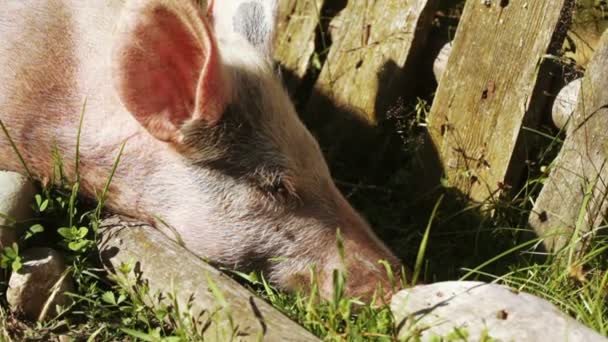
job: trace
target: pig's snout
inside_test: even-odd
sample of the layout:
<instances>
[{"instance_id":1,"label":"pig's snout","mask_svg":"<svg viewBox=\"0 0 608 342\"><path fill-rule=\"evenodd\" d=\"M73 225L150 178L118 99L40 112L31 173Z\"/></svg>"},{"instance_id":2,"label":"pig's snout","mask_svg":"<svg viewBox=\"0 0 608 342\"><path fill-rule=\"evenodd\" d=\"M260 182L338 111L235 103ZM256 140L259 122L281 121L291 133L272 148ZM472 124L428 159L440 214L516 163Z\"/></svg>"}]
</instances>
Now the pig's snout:
<instances>
[{"instance_id":1,"label":"pig's snout","mask_svg":"<svg viewBox=\"0 0 608 342\"><path fill-rule=\"evenodd\" d=\"M347 296L356 297L369 301L376 294L378 299L390 300L394 287L399 285L399 275L402 265L398 259L375 235L368 224L348 203L339 193L338 226L343 244L343 256L336 243L335 253L330 253L328 261L322 267L320 288L322 297L329 298L333 295L334 287L334 279L333 274L336 269L344 271L346 275L346 284L345 291ZM392 281L382 261L386 261L392 269Z\"/></svg>"}]
</instances>

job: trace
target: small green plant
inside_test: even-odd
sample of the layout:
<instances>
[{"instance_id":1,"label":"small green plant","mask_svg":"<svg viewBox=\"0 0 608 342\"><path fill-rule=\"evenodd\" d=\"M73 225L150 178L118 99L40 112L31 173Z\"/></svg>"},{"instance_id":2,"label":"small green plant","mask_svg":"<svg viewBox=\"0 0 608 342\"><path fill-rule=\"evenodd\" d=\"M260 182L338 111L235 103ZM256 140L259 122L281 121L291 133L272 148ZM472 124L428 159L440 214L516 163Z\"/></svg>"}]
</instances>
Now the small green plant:
<instances>
[{"instance_id":1,"label":"small green plant","mask_svg":"<svg viewBox=\"0 0 608 342\"><path fill-rule=\"evenodd\" d=\"M62 227L57 230L58 234L64 238L64 242L71 251L76 252L83 252L85 251L94 244L94 241L87 238L89 234L89 229L86 227L82 227L72 226L70 227Z\"/></svg>"},{"instance_id":2,"label":"small green plant","mask_svg":"<svg viewBox=\"0 0 608 342\"><path fill-rule=\"evenodd\" d=\"M44 227L40 224L34 224L27 229L24 236L24 239L27 240L32 238L38 234L40 234L44 232Z\"/></svg>"},{"instance_id":3,"label":"small green plant","mask_svg":"<svg viewBox=\"0 0 608 342\"><path fill-rule=\"evenodd\" d=\"M7 246L3 248L2 254L0 258L0 266L4 269L10 269L15 272L19 271L22 266L22 259L19 255L19 247L17 243L13 243L11 246Z\"/></svg>"}]
</instances>

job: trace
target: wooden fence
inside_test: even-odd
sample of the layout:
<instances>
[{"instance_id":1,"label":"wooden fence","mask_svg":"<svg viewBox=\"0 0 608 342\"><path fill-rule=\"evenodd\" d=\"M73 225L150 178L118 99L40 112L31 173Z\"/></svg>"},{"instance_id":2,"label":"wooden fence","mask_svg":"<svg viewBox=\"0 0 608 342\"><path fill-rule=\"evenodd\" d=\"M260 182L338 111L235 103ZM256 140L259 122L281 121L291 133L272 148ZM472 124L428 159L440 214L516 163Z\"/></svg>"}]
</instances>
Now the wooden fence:
<instances>
[{"instance_id":1,"label":"wooden fence","mask_svg":"<svg viewBox=\"0 0 608 342\"><path fill-rule=\"evenodd\" d=\"M465 5L453 43L452 51L428 116L428 141L419 166L426 187L437 184L440 178L453 189L472 201L487 204L521 185L522 172L525 168L528 132L536 130L547 115L555 94L554 83L555 59L559 58L571 21L574 4L572 0L511 1L507 0L468 0ZM429 34L439 0L388 0L366 1L291 0L281 2L279 32L276 42L276 59L283 69L288 87L296 95L303 118L318 136L330 158L365 154L372 157L358 161L372 165L373 158L380 158L385 149L379 124L400 98L410 100L417 86ZM604 37L586 76L578 107L571 120L562 152L550 168L551 172L536 202L529 223L543 237L558 229L567 232L556 245L561 245L571 237L573 231L582 232L602 224L605 208L605 163L608 156L607 78L598 76L608 74L605 52L608 38ZM597 33L593 42L585 42L586 56L597 47ZM547 239L547 247L554 247L557 240ZM583 205L584 223L577 223Z\"/></svg>"}]
</instances>

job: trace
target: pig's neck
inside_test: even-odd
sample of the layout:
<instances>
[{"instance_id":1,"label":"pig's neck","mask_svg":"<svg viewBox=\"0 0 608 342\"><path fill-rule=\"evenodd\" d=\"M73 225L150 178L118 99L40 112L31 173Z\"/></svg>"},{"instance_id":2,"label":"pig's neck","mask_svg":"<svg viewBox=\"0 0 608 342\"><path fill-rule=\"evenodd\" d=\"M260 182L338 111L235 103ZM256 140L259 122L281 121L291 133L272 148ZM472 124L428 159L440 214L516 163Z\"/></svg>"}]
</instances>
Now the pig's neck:
<instances>
[{"instance_id":1,"label":"pig's neck","mask_svg":"<svg viewBox=\"0 0 608 342\"><path fill-rule=\"evenodd\" d=\"M69 182L74 182L78 172L81 190L88 198L94 198L101 194L116 163L116 171L109 186L105 205L114 212L152 221L155 216L164 217L170 210L170 203L174 203L175 199L168 199L167 189L176 189L179 180L188 179L188 169L183 167L183 163L178 154L173 152L168 144L158 141L149 134L127 113L117 108L116 114L101 114L95 111L100 107L88 106L85 115L80 139L78 171L75 166L76 144L78 140L78 115L71 115L63 121L47 125L38 124L26 125L24 121L7 122L11 136L31 173L36 178L44 182L53 178L53 173L57 162L53 156L55 150L61 158L63 174ZM4 169L25 173L19 159L6 139L0 139L0 170ZM117 164L117 159L124 142L124 149Z\"/></svg>"},{"instance_id":2,"label":"pig's neck","mask_svg":"<svg viewBox=\"0 0 608 342\"><path fill-rule=\"evenodd\" d=\"M90 132L88 136L93 138L86 140L81 149L81 162L79 168L82 189L90 198L100 193L106 185L115 164L116 170L108 189L106 204L112 211L147 220L151 222L157 217L165 218L172 205L177 199L168 198L173 191L179 192L178 185L180 180L191 179L188 169L183 167L183 163L178 154L171 150L169 145L154 138L149 134L129 115L123 115L114 119L116 123L105 129ZM124 148L120 154L123 143Z\"/></svg>"}]
</instances>

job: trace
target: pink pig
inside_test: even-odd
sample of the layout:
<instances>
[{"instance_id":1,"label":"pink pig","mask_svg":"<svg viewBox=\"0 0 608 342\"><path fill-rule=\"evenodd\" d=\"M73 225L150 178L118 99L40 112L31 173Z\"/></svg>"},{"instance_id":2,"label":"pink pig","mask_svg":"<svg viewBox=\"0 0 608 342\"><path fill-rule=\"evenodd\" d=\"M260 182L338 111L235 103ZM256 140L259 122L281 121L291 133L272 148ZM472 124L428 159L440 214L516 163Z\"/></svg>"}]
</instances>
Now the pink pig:
<instances>
[{"instance_id":1,"label":"pink pig","mask_svg":"<svg viewBox=\"0 0 608 342\"><path fill-rule=\"evenodd\" d=\"M347 293L369 299L379 283L388 293L388 278L379 260L384 259L399 269L400 263L349 204L336 187L316 141L300 121L287 94L273 70L271 55L276 0L217 0L204 11L192 0L115 0L93 1L71 0L4 0L0 17L0 119L6 125L31 171L40 179L49 178L52 167L51 151L55 146L62 155L67 176L74 181L77 126L85 102L79 171L84 195L92 197L103 188L122 143L127 143L108 195L107 206L115 212L151 222L160 228L166 227L159 219L175 229L188 249L216 264L246 270L260 270L275 284L284 289L298 289L308 284L311 265L316 270L323 297L331 296L333 269L343 269L348 273ZM0 133L0 169L24 171L5 136ZM346 258L342 261L335 243L338 228L344 240Z\"/></svg>"}]
</instances>

